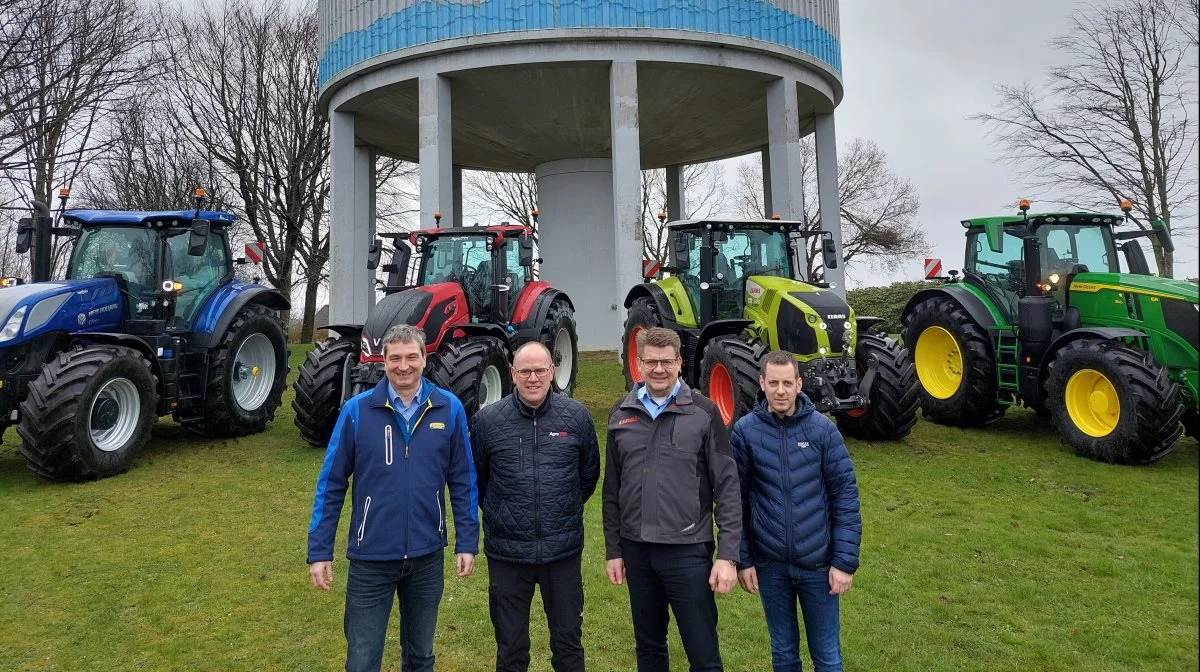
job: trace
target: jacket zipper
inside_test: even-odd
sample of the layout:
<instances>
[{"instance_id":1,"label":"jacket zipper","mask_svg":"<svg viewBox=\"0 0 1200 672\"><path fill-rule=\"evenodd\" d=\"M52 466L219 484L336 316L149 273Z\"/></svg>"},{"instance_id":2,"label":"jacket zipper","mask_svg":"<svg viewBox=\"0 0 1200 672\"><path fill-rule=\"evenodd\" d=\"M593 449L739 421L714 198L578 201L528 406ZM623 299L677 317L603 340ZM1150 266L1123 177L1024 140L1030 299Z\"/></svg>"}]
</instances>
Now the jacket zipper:
<instances>
[{"instance_id":1,"label":"jacket zipper","mask_svg":"<svg viewBox=\"0 0 1200 672\"><path fill-rule=\"evenodd\" d=\"M784 480L784 492L787 496L785 503L785 528L786 558L788 565L793 564L792 536L793 532L792 492L790 468L788 457L789 449L786 428L779 424L781 453L780 457Z\"/></svg>"},{"instance_id":2,"label":"jacket zipper","mask_svg":"<svg viewBox=\"0 0 1200 672\"><path fill-rule=\"evenodd\" d=\"M537 453L538 439L537 417L536 412L533 418L533 443L531 455L532 457L532 472L534 484L534 504L535 540L535 562L540 563L540 544L536 541L541 539L540 521L539 512L540 507L539 486L539 480L537 477Z\"/></svg>"},{"instance_id":3,"label":"jacket zipper","mask_svg":"<svg viewBox=\"0 0 1200 672\"><path fill-rule=\"evenodd\" d=\"M439 513L438 524L438 531L440 535L443 532L444 524L444 514L442 504L441 493L439 492L435 494L435 499Z\"/></svg>"},{"instance_id":4,"label":"jacket zipper","mask_svg":"<svg viewBox=\"0 0 1200 672\"><path fill-rule=\"evenodd\" d=\"M362 540L364 536L370 504L372 500L370 496L365 497L363 517L358 530L357 539L357 546L361 547Z\"/></svg>"}]
</instances>

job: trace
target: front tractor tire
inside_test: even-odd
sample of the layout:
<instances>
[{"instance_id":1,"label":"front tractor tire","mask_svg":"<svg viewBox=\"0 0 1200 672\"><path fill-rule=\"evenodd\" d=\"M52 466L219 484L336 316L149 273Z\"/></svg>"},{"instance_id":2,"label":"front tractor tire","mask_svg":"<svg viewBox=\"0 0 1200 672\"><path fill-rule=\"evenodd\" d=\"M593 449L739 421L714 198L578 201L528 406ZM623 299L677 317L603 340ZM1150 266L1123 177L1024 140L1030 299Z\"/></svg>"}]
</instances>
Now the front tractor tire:
<instances>
[{"instance_id":1,"label":"front tractor tire","mask_svg":"<svg viewBox=\"0 0 1200 672\"><path fill-rule=\"evenodd\" d=\"M435 356L430 357L426 373L430 380L440 387L451 391L461 402L468 417L472 417L479 409L496 402L512 391L512 385L509 373L509 358L505 344L495 337L480 337L445 343Z\"/></svg>"},{"instance_id":2,"label":"front tractor tire","mask_svg":"<svg viewBox=\"0 0 1200 672\"><path fill-rule=\"evenodd\" d=\"M250 304L240 310L221 339L220 343L209 351L208 383L205 392L203 416L198 423L186 425L191 429L210 436L225 438L235 437L262 432L281 404L288 369L286 335L280 322L266 305Z\"/></svg>"},{"instance_id":3,"label":"front tractor tire","mask_svg":"<svg viewBox=\"0 0 1200 672\"><path fill-rule=\"evenodd\" d=\"M555 374L552 384L555 392L569 396L573 396L578 372L578 344L577 327L572 308L568 302L560 298L552 302L546 319L540 331L539 341L550 350L555 368Z\"/></svg>"},{"instance_id":4,"label":"front tractor tire","mask_svg":"<svg viewBox=\"0 0 1200 672\"><path fill-rule=\"evenodd\" d=\"M1132 349L1114 341L1083 340L1070 343L1058 353L1050 364L1047 380L1047 406L1064 441L1073 448L1077 455L1099 461L1127 464L1147 464L1158 460L1170 453L1182 430L1180 423L1184 410L1179 400L1179 388L1168 376L1167 369L1156 362L1150 353Z\"/></svg>"},{"instance_id":5,"label":"front tractor tire","mask_svg":"<svg viewBox=\"0 0 1200 672\"><path fill-rule=\"evenodd\" d=\"M917 420L917 412L921 399L914 365L910 359L908 351L893 339L868 334L859 336L855 356L861 375L874 371L874 377L867 395L868 404L865 408L835 413L838 426L844 435L871 441L892 441L902 439L910 433Z\"/></svg>"},{"instance_id":6,"label":"front tractor tire","mask_svg":"<svg viewBox=\"0 0 1200 672\"><path fill-rule=\"evenodd\" d=\"M624 325L624 333L622 339L622 353L621 357L626 384L626 389L632 389L638 383L642 382L642 378L638 363L639 353L637 343L637 337L641 332L651 328L663 326L663 322L657 308L651 299L646 297L642 297L634 300L629 308Z\"/></svg>"},{"instance_id":7,"label":"front tractor tire","mask_svg":"<svg viewBox=\"0 0 1200 672\"><path fill-rule=\"evenodd\" d=\"M361 348L360 340L352 335L326 339L318 344L307 355L299 370L297 379L293 386L294 392L292 407L295 413L294 422L304 440L314 447L325 448L330 440L342 405L355 393L350 375L359 361Z\"/></svg>"},{"instance_id":8,"label":"front tractor tire","mask_svg":"<svg viewBox=\"0 0 1200 672\"><path fill-rule=\"evenodd\" d=\"M759 372L760 362L765 353L762 345L751 345L736 336L717 337L705 348L701 365L700 389L717 407L727 428L731 428L739 418L753 411L759 390Z\"/></svg>"},{"instance_id":9,"label":"front tractor tire","mask_svg":"<svg viewBox=\"0 0 1200 672\"><path fill-rule=\"evenodd\" d=\"M135 350L122 346L94 345L63 352L43 367L40 375L29 385L27 398L21 403L17 430L22 440L20 451L26 458L28 468L44 479L54 481L82 481L99 479L126 471L140 448L148 438L156 416L157 382L148 360Z\"/></svg>"},{"instance_id":10,"label":"front tractor tire","mask_svg":"<svg viewBox=\"0 0 1200 672\"><path fill-rule=\"evenodd\" d=\"M939 424L954 426L975 427L992 423L1003 415L1006 408L997 402L997 372L993 348L986 331L956 302L946 296L934 296L916 305L906 320L903 331L903 343L910 350L921 389L921 407L926 417Z\"/></svg>"}]
</instances>

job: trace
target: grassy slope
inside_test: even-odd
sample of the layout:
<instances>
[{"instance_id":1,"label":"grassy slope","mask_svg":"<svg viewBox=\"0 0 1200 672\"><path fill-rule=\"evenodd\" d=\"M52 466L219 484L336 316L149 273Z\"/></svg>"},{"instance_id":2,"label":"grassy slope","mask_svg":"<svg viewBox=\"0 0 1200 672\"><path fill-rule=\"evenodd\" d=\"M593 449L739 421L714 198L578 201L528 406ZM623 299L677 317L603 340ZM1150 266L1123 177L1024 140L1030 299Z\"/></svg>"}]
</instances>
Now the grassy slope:
<instances>
[{"instance_id":1,"label":"grassy slope","mask_svg":"<svg viewBox=\"0 0 1200 672\"><path fill-rule=\"evenodd\" d=\"M1197 668L1198 553L1197 444L1183 438L1172 456L1149 468L1112 467L1075 458L1033 414L1017 411L985 431L963 431L921 422L907 441L895 444L851 443L862 495L865 526L862 568L843 606L843 642L848 670L1180 670ZM162 419L152 441L129 473L99 482L75 485L42 483L25 470L10 428L0 453L0 670L327 670L341 667L345 560L335 563L336 589L320 594L308 586L304 549L312 489L322 454L300 442L292 421L289 395L268 433L236 441L209 443ZM633 670L633 644L626 591L604 580L598 496L587 507L585 647L593 670ZM449 578L437 636L438 670L486 670L495 651L487 611L485 561L470 579ZM769 670L768 642L757 599L738 591L720 599L722 644L728 670ZM592 408L600 427L623 383L619 368L611 355L585 357L578 397ZM540 606L535 603L533 670L551 670ZM394 624L384 669L399 669ZM686 669L676 637L671 638L674 668Z\"/></svg>"}]
</instances>

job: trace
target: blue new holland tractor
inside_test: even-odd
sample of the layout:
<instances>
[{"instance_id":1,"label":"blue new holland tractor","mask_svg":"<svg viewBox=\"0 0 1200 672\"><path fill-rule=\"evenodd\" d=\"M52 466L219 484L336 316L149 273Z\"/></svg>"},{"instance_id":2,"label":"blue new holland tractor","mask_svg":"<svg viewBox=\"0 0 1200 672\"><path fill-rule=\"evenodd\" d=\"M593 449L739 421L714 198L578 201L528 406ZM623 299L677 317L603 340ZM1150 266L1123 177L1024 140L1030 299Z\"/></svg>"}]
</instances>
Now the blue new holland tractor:
<instances>
[{"instance_id":1,"label":"blue new holland tractor","mask_svg":"<svg viewBox=\"0 0 1200 672\"><path fill-rule=\"evenodd\" d=\"M80 481L100 478L126 471L158 416L170 415L183 427L213 437L234 437L263 431L280 404L288 366L286 336L277 311L289 309L289 302L279 291L235 279L227 235L235 217L227 213L201 210L204 192L197 190L197 210L167 212L62 210L56 223L43 203L33 203L36 214L18 225L17 251L32 251L32 282L4 277L0 291L0 432L15 423L28 468L47 480ZM52 240L55 236L71 238L65 279L50 280Z\"/></svg>"}]
</instances>

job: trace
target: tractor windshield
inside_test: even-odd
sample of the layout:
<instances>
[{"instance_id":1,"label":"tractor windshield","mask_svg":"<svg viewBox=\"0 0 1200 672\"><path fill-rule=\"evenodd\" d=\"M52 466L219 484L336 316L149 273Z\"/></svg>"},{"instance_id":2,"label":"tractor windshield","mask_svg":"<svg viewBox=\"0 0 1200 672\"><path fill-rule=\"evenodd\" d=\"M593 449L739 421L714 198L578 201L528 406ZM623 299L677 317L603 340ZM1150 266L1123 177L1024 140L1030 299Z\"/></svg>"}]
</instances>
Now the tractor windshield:
<instances>
[{"instance_id":1,"label":"tractor windshield","mask_svg":"<svg viewBox=\"0 0 1200 672\"><path fill-rule=\"evenodd\" d=\"M721 276L720 289L716 295L717 319L741 318L746 278L753 275L766 275L792 278L787 235L781 231L758 229L741 229L728 232L723 241L717 241L714 262L714 272Z\"/></svg>"},{"instance_id":2,"label":"tractor windshield","mask_svg":"<svg viewBox=\"0 0 1200 672\"><path fill-rule=\"evenodd\" d=\"M427 241L424 261L418 285L428 285L443 282L459 282L464 287L473 316L484 316L490 314L492 275L492 254L487 248L487 237L482 235L444 235Z\"/></svg>"},{"instance_id":3,"label":"tractor windshield","mask_svg":"<svg viewBox=\"0 0 1200 672\"><path fill-rule=\"evenodd\" d=\"M1109 228L1104 226L1045 226L1039 228L1039 237L1042 237L1044 257L1042 267L1045 274L1054 273L1064 274L1069 272L1075 264L1086 265L1089 271L1098 272L1118 272L1119 268Z\"/></svg>"},{"instance_id":4,"label":"tractor windshield","mask_svg":"<svg viewBox=\"0 0 1200 672\"><path fill-rule=\"evenodd\" d=\"M129 315L135 316L142 312L137 309L152 300L157 285L154 264L157 254L155 232L145 227L123 227L108 226L102 227L84 228L74 250L66 277L73 279L91 278L103 275L122 278L128 293Z\"/></svg>"}]
</instances>

